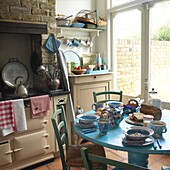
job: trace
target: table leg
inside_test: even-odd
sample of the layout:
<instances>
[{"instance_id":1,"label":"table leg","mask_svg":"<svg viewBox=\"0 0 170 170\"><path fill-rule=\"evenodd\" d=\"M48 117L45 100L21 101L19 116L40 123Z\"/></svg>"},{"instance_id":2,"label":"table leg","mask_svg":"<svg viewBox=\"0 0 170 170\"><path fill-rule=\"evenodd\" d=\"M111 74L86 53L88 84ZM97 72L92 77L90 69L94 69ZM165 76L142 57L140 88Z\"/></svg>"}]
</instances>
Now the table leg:
<instances>
[{"instance_id":1,"label":"table leg","mask_svg":"<svg viewBox=\"0 0 170 170\"><path fill-rule=\"evenodd\" d=\"M138 153L132 152L128 152L128 161L129 163L145 167L147 168L148 166L148 159L149 155L148 154Z\"/></svg>"}]
</instances>

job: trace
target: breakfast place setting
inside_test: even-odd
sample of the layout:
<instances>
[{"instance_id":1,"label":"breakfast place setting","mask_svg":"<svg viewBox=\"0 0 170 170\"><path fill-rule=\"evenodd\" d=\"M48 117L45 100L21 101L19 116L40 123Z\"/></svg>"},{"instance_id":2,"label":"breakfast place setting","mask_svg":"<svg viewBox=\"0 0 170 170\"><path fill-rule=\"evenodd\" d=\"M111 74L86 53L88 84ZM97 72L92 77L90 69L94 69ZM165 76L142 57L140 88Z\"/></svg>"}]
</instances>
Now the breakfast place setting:
<instances>
[{"instance_id":1,"label":"breakfast place setting","mask_svg":"<svg viewBox=\"0 0 170 170\"><path fill-rule=\"evenodd\" d=\"M167 110L163 110L155 105L151 103L145 103L144 100L137 98L128 100L127 104L117 101L96 102L92 104L90 111L83 113L77 115L75 120L74 127L75 131L81 138L108 148L123 151L128 152L128 162L139 166L148 167L148 158L150 154L170 154L170 146L168 143L170 139L170 134L169 130L170 126L169 114Z\"/></svg>"}]
</instances>

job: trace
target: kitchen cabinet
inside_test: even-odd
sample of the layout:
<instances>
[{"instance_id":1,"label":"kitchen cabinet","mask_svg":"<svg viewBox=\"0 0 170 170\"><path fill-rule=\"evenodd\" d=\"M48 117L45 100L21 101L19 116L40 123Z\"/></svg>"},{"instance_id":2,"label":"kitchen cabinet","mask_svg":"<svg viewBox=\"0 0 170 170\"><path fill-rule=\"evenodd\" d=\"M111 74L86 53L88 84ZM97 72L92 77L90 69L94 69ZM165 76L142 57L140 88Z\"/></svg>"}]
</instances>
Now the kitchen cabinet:
<instances>
[{"instance_id":1,"label":"kitchen cabinet","mask_svg":"<svg viewBox=\"0 0 170 170\"><path fill-rule=\"evenodd\" d=\"M26 131L18 132L13 133L4 137L0 136L0 169L6 170L17 169L21 169L35 164L46 160L52 159L55 157L54 152L56 152L55 145L55 138L52 125L51 123L51 119L53 112L53 97L50 102L50 105L51 109L46 117L44 117L36 119L32 119L30 116L30 109L29 107L25 108L26 114L27 125L27 129Z\"/></svg>"},{"instance_id":2,"label":"kitchen cabinet","mask_svg":"<svg viewBox=\"0 0 170 170\"><path fill-rule=\"evenodd\" d=\"M109 73L97 74L91 74L77 75L69 76L69 80L71 92L73 103L75 114L78 106L80 106L83 110L85 112L91 110L91 107L94 102L93 95L93 91L97 91L95 92L102 91L111 90L113 86L113 76L111 72L107 72ZM72 142L71 140L72 144L78 144L82 139L76 134L72 124L71 128L71 132L72 138L71 136Z\"/></svg>"},{"instance_id":3,"label":"kitchen cabinet","mask_svg":"<svg viewBox=\"0 0 170 170\"><path fill-rule=\"evenodd\" d=\"M78 105L79 106L84 110L84 112L91 110L91 106L94 102L93 97L93 91L97 91L95 92L102 91L111 90L112 88L113 82L112 77L113 77L111 72L107 72L109 73L97 74L77 75L69 76L69 79L71 92L75 113Z\"/></svg>"}]
</instances>

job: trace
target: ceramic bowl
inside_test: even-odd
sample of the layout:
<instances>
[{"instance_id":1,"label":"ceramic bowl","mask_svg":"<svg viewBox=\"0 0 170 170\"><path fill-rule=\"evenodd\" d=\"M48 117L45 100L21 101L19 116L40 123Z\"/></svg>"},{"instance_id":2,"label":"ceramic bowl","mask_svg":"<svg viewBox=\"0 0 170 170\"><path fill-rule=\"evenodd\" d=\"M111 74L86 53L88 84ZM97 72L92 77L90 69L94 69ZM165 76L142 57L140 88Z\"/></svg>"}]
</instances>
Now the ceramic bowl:
<instances>
[{"instance_id":1,"label":"ceramic bowl","mask_svg":"<svg viewBox=\"0 0 170 170\"><path fill-rule=\"evenodd\" d=\"M69 26L71 27L82 28L86 25L84 23L80 23L76 22L78 23L74 23Z\"/></svg>"},{"instance_id":2,"label":"ceramic bowl","mask_svg":"<svg viewBox=\"0 0 170 170\"><path fill-rule=\"evenodd\" d=\"M110 106L108 107L115 108L120 107L122 104L122 102L116 101L109 101L106 103Z\"/></svg>"},{"instance_id":3,"label":"ceramic bowl","mask_svg":"<svg viewBox=\"0 0 170 170\"><path fill-rule=\"evenodd\" d=\"M79 118L79 123L82 124L93 124L98 118L99 120L99 116L95 115L89 115L83 114L85 115L81 115Z\"/></svg>"},{"instance_id":4,"label":"ceramic bowl","mask_svg":"<svg viewBox=\"0 0 170 170\"><path fill-rule=\"evenodd\" d=\"M154 133L155 132L151 129L146 127L139 127L135 126L133 127L132 127L123 131L125 135L125 137L126 137L131 140L144 140L149 137L153 135Z\"/></svg>"},{"instance_id":5,"label":"ceramic bowl","mask_svg":"<svg viewBox=\"0 0 170 170\"><path fill-rule=\"evenodd\" d=\"M84 73L86 70L87 69L83 69L79 70L71 70L72 73L76 75L80 75Z\"/></svg>"}]
</instances>

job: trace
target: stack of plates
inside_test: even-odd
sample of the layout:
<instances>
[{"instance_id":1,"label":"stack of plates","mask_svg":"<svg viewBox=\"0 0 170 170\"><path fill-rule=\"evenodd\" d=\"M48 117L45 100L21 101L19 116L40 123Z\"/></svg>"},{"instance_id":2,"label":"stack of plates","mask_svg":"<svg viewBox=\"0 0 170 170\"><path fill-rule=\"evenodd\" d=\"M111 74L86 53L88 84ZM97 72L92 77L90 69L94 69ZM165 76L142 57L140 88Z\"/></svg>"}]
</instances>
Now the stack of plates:
<instances>
[{"instance_id":1,"label":"stack of plates","mask_svg":"<svg viewBox=\"0 0 170 170\"><path fill-rule=\"evenodd\" d=\"M78 125L83 128L92 128L96 127L97 119L99 119L99 116L92 114L94 115L90 114L92 115L86 114L80 114L78 115L77 116L77 125Z\"/></svg>"}]
</instances>

